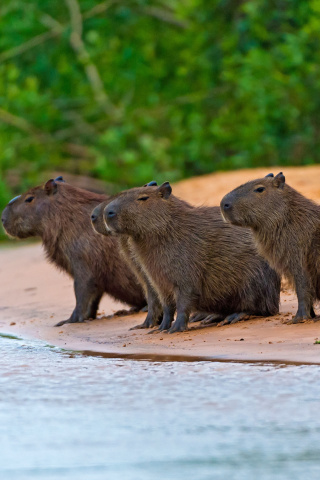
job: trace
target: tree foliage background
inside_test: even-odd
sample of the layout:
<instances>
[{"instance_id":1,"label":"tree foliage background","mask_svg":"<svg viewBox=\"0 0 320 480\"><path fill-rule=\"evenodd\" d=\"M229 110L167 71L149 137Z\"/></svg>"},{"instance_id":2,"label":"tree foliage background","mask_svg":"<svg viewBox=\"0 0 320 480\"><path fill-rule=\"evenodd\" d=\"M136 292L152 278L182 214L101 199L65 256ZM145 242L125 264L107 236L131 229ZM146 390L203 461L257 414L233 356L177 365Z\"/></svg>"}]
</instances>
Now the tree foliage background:
<instances>
[{"instance_id":1,"label":"tree foliage background","mask_svg":"<svg viewBox=\"0 0 320 480\"><path fill-rule=\"evenodd\" d=\"M112 0L101 2L94 0L1 0L0 12L0 209L10 196L46 178L51 171L83 174L102 179L118 188L142 184L152 179L173 181L183 177L217 170L264 165L316 163L320 161L320 1L282 0Z\"/></svg>"}]
</instances>

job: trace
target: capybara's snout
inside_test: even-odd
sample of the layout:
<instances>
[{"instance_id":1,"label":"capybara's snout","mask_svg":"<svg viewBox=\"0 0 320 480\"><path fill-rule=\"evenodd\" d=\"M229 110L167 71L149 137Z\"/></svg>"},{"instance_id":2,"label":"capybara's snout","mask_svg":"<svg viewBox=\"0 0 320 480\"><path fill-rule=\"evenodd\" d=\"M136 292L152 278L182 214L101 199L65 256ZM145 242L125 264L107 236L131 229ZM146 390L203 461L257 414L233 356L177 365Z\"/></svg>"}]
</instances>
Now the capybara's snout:
<instances>
[{"instance_id":1,"label":"capybara's snout","mask_svg":"<svg viewBox=\"0 0 320 480\"><path fill-rule=\"evenodd\" d=\"M1 220L4 227L5 229L7 225L8 227L10 212L11 206L22 196L20 195L19 195L10 200L10 201L3 211L1 216Z\"/></svg>"},{"instance_id":2,"label":"capybara's snout","mask_svg":"<svg viewBox=\"0 0 320 480\"><path fill-rule=\"evenodd\" d=\"M1 220L4 227L6 227L6 224L8 220L8 207L6 207L3 211L1 216Z\"/></svg>"},{"instance_id":3,"label":"capybara's snout","mask_svg":"<svg viewBox=\"0 0 320 480\"><path fill-rule=\"evenodd\" d=\"M92 223L96 223L101 213L101 208L99 204L92 212L91 215L91 221Z\"/></svg>"},{"instance_id":4,"label":"capybara's snout","mask_svg":"<svg viewBox=\"0 0 320 480\"><path fill-rule=\"evenodd\" d=\"M226 220L230 220L231 210L232 212L233 202L231 197L228 193L228 195L225 195L221 201L220 206L222 217Z\"/></svg>"},{"instance_id":5,"label":"capybara's snout","mask_svg":"<svg viewBox=\"0 0 320 480\"><path fill-rule=\"evenodd\" d=\"M231 201L227 199L228 200L223 200L221 203L221 210L225 212L229 210L231 210L232 206L232 202Z\"/></svg>"},{"instance_id":6,"label":"capybara's snout","mask_svg":"<svg viewBox=\"0 0 320 480\"><path fill-rule=\"evenodd\" d=\"M108 222L109 221L113 219L117 216L117 210L116 206L112 203L108 205L107 205L104 211L105 220Z\"/></svg>"}]
</instances>

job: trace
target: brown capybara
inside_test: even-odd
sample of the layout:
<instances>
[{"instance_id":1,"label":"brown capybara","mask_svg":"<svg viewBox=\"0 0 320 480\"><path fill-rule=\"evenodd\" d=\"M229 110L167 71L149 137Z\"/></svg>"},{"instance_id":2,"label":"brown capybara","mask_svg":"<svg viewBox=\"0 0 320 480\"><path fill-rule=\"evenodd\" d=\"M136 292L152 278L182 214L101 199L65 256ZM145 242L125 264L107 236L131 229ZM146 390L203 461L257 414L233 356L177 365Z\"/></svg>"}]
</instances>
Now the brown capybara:
<instances>
[{"instance_id":1,"label":"brown capybara","mask_svg":"<svg viewBox=\"0 0 320 480\"><path fill-rule=\"evenodd\" d=\"M134 255L131 246L131 240L129 236L125 235L116 235L115 237L118 241L119 249L125 260L135 274L144 291L148 306L148 315L143 323L131 329L148 328L153 327L157 325L161 322L163 314L161 304L157 294L150 283L146 275ZM91 219L93 227L98 234L110 236L112 232L106 229L103 212L106 205L111 202L108 200L96 206L91 215ZM151 182L144 186L156 186L157 182Z\"/></svg>"},{"instance_id":2,"label":"brown capybara","mask_svg":"<svg viewBox=\"0 0 320 480\"><path fill-rule=\"evenodd\" d=\"M2 222L7 234L20 239L37 236L41 237L47 258L58 267L74 277L74 287L76 299L76 306L70 318L57 324L81 322L90 318L95 318L101 297L105 292L120 301L138 309L146 305L143 290L137 283L135 276L121 256L115 239L111 237L103 237L99 238L92 228L90 217L93 208L109 197L74 187L64 182L59 176L56 180L50 180L43 185L32 188L25 193L11 200L2 213Z\"/></svg>"},{"instance_id":3,"label":"brown capybara","mask_svg":"<svg viewBox=\"0 0 320 480\"><path fill-rule=\"evenodd\" d=\"M263 258L258 255L250 230L234 227L224 222L221 216L219 207L194 207L172 195L170 183L166 182L157 188L151 187L135 188L119 194L105 207L104 214L107 227L113 232L129 236L138 262L142 267L159 296L163 309L163 319L159 329L173 332L186 330L190 311L210 312L224 317L228 316L228 324L248 314L268 316L278 313L280 292L280 278ZM175 310L178 312L176 320L171 327Z\"/></svg>"},{"instance_id":4,"label":"brown capybara","mask_svg":"<svg viewBox=\"0 0 320 480\"><path fill-rule=\"evenodd\" d=\"M229 222L235 225L251 228L259 252L280 275L284 275L295 289L298 297L298 309L296 315L290 323L298 323L306 319L315 317L313 306L315 300L320 299L320 206L305 197L285 183L285 176L281 172L274 177L272 173L263 178L251 181L237 188L225 196L221 202L221 210L224 218Z\"/></svg>"}]
</instances>

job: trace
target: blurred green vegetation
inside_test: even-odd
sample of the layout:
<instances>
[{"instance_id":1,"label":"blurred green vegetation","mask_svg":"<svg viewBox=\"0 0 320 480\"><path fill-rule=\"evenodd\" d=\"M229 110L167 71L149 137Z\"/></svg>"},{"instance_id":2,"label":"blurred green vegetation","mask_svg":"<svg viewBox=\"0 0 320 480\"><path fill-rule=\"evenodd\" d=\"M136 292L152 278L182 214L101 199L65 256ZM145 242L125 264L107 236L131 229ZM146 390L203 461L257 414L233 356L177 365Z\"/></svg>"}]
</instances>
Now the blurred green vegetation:
<instances>
[{"instance_id":1,"label":"blurred green vegetation","mask_svg":"<svg viewBox=\"0 0 320 480\"><path fill-rule=\"evenodd\" d=\"M320 162L320 1L282 0L183 0L108 0L100 3L96 0L3 0L0 10L0 209L15 194L40 181L51 171L87 175L104 180L118 188L142 184L152 179L173 181L186 176L202 174L216 170L279 164L295 165Z\"/></svg>"}]
</instances>

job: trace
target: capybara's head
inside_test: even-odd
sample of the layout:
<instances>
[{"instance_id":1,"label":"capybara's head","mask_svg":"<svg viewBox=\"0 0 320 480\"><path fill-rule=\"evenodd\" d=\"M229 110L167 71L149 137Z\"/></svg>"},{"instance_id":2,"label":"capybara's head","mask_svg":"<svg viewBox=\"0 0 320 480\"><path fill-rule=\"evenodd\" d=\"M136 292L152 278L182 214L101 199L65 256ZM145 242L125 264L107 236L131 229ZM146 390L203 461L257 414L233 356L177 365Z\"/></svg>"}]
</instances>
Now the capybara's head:
<instances>
[{"instance_id":1,"label":"capybara's head","mask_svg":"<svg viewBox=\"0 0 320 480\"><path fill-rule=\"evenodd\" d=\"M51 179L43 185L32 188L26 192L12 199L5 208L1 217L3 226L5 230L10 236L22 239L34 236L42 236L44 222L49 221L46 215L51 204L55 199L58 189L59 183L63 181L62 177L57 177L55 180Z\"/></svg>"},{"instance_id":2,"label":"capybara's head","mask_svg":"<svg viewBox=\"0 0 320 480\"><path fill-rule=\"evenodd\" d=\"M118 234L124 234L136 236L147 234L150 231L159 231L166 228L166 213L172 190L168 181L159 186L148 186L130 189L119 194L104 208L104 219L107 229L113 233Z\"/></svg>"},{"instance_id":3,"label":"capybara's head","mask_svg":"<svg viewBox=\"0 0 320 480\"><path fill-rule=\"evenodd\" d=\"M257 229L262 225L268 224L274 221L277 216L281 215L285 208L286 200L286 188L284 175L281 172L274 177L273 174L268 174L266 177L252 181L238 187L223 197L220 206L223 218L234 225Z\"/></svg>"},{"instance_id":4,"label":"capybara's head","mask_svg":"<svg viewBox=\"0 0 320 480\"><path fill-rule=\"evenodd\" d=\"M92 225L95 231L100 234L105 235L107 236L112 234L112 231L106 228L106 226L104 218L104 211L105 207L113 200L111 199L108 200L100 204L92 211L91 215L91 219ZM153 181L152 181L147 184L143 186L145 187L154 186L157 186L157 182Z\"/></svg>"}]
</instances>

